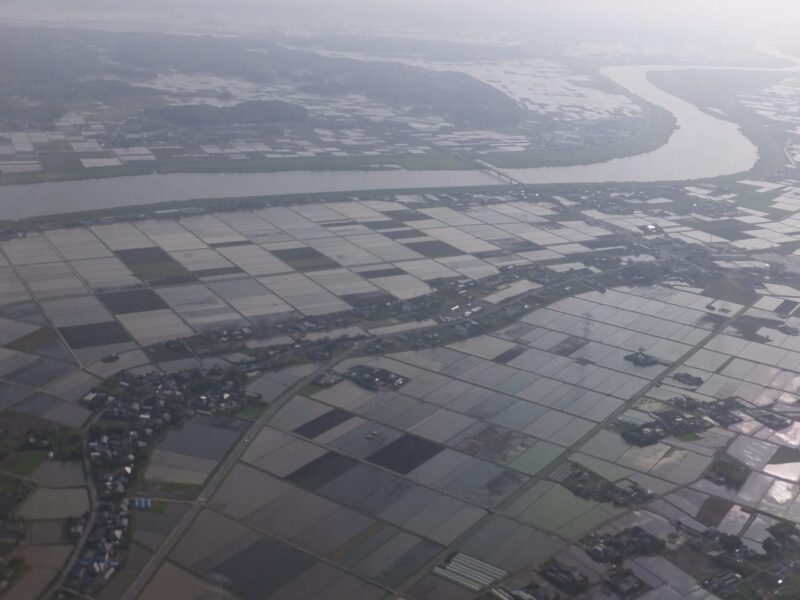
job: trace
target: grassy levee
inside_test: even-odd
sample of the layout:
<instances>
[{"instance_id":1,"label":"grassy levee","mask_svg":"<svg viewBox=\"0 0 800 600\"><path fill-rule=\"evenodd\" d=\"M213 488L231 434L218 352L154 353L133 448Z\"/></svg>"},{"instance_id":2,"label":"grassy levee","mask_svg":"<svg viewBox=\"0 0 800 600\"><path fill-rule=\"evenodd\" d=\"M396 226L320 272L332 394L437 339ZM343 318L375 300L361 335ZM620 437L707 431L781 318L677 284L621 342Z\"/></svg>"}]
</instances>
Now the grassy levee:
<instances>
[{"instance_id":1,"label":"grassy levee","mask_svg":"<svg viewBox=\"0 0 800 600\"><path fill-rule=\"evenodd\" d=\"M422 155L346 156L295 157L241 160L220 159L202 160L180 159L168 159L128 164L112 167L99 167L75 169L67 171L48 171L0 174L0 186L7 185L106 178L136 175L182 173L265 173L291 171L324 171L379 170L396 166L412 171L433 170L467 170L474 169L473 165L450 154L436 152Z\"/></svg>"}]
</instances>

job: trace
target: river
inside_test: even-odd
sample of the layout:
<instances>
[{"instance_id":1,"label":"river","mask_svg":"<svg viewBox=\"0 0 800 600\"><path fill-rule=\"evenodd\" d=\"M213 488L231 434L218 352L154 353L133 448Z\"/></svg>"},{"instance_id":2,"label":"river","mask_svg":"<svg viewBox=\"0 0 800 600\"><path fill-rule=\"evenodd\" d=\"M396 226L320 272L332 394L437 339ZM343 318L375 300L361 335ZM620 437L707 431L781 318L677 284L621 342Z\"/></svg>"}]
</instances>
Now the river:
<instances>
[{"instance_id":1,"label":"river","mask_svg":"<svg viewBox=\"0 0 800 600\"><path fill-rule=\"evenodd\" d=\"M524 183L637 182L699 179L745 172L752 168L758 158L758 149L741 131L737 124L705 113L690 103L664 91L650 82L647 76L649 72L684 70L691 67L667 66L652 67L630 66L607 67L601 71L604 75L646 101L666 109L676 117L677 127L666 144L651 152L589 165L537 168L505 169L505 173Z\"/></svg>"},{"instance_id":2,"label":"river","mask_svg":"<svg viewBox=\"0 0 800 600\"><path fill-rule=\"evenodd\" d=\"M383 170L379 171L295 171L260 173L185 173L161 174L0 186L0 220L13 220L40 216L165 202L198 199L279 195L298 193L314 193L387 189L434 188L499 185L498 179L481 171L430 171Z\"/></svg>"},{"instance_id":3,"label":"river","mask_svg":"<svg viewBox=\"0 0 800 600\"><path fill-rule=\"evenodd\" d=\"M333 171L256 173L170 174L0 186L0 220L12 220L40 216L193 199L392 189L486 186L499 183L498 179L479 171L394 171ZM657 70L684 70L698 67L674 66L617 66L604 69L603 73L638 96L671 112L676 118L677 128L666 144L651 152L589 165L504 170L507 174L524 183L564 183L671 181L699 179L744 172L750 169L759 157L757 149L736 124L703 112L693 105L660 89L648 80L647 73Z\"/></svg>"}]
</instances>

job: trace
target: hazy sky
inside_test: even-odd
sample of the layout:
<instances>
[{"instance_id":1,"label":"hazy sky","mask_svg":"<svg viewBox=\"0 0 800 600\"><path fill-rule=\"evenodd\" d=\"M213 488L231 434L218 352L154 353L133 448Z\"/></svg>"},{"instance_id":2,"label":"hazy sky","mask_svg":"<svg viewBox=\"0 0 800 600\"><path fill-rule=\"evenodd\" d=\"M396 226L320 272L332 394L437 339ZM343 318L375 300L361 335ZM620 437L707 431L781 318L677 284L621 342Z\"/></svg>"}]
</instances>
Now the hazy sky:
<instances>
[{"instance_id":1,"label":"hazy sky","mask_svg":"<svg viewBox=\"0 0 800 600\"><path fill-rule=\"evenodd\" d=\"M708 38L723 34L729 38L766 40L796 37L797 25L800 21L800 1L796 0L1 0L0 17L17 17L80 20L112 19L124 13L163 18L165 28L180 21L202 22L221 21L245 23L249 25L327 28L360 28L367 27L415 29L454 32L486 32L501 36L509 35L535 37L543 32L568 34L572 32L594 37L643 37L666 32L677 37Z\"/></svg>"}]
</instances>

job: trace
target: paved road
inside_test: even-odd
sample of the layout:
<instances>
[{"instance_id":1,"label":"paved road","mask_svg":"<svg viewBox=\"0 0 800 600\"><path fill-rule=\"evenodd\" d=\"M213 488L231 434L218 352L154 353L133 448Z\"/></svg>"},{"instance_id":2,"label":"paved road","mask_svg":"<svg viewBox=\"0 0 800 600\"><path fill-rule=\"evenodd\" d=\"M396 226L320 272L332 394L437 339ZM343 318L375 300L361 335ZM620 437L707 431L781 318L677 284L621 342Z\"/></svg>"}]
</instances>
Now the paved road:
<instances>
[{"instance_id":1,"label":"paved road","mask_svg":"<svg viewBox=\"0 0 800 600\"><path fill-rule=\"evenodd\" d=\"M285 390L266 412L255 421L230 452L178 523L162 543L131 584L120 600L135 600L139 595L196 517L216 491L239 460L252 440L269 420L296 394L315 379L347 358L359 348L361 344L357 344L345 352L321 365L312 373Z\"/></svg>"}]
</instances>

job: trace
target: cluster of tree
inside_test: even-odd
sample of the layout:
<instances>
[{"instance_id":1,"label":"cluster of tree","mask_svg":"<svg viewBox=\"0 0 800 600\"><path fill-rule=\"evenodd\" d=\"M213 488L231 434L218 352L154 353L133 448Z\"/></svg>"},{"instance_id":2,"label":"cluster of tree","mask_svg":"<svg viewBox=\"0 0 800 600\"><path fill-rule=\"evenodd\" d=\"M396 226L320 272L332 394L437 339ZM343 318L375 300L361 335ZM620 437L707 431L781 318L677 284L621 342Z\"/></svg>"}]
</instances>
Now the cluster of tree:
<instances>
[{"instance_id":1,"label":"cluster of tree","mask_svg":"<svg viewBox=\"0 0 800 600\"><path fill-rule=\"evenodd\" d=\"M305 108L299 105L280 101L247 101L228 107L221 108L203 104L195 104L148 109L145 113L145 119L153 126L168 126L192 128L197 127L213 127L237 125L253 125L283 123L300 123L308 120L308 114Z\"/></svg>"},{"instance_id":2,"label":"cluster of tree","mask_svg":"<svg viewBox=\"0 0 800 600\"><path fill-rule=\"evenodd\" d=\"M131 85L121 77L132 77L132 71L105 59L95 42L93 34L54 29L43 30L32 28L19 29L9 28L0 30L0 130L12 130L40 126L44 128L70 110L83 107L90 103L102 102L111 105L138 99L143 104L158 102L161 95L155 91Z\"/></svg>"}]
</instances>

